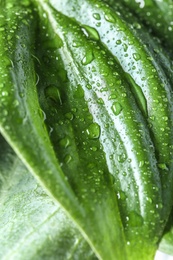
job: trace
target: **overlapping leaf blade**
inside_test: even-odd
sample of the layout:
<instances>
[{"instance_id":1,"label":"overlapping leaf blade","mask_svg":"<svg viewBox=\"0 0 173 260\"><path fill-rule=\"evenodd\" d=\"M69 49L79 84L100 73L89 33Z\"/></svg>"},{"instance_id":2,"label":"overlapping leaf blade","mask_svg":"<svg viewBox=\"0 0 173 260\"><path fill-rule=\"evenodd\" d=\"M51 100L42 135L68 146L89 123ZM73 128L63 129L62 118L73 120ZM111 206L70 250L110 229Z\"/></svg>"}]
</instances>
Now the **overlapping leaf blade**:
<instances>
[{"instance_id":1,"label":"overlapping leaf blade","mask_svg":"<svg viewBox=\"0 0 173 260\"><path fill-rule=\"evenodd\" d=\"M80 259L83 257L87 259L96 259L96 257L71 220L66 215L63 209L49 197L9 146L5 140L0 135L0 220L1 218L0 227L0 258L4 260L11 259L17 259L21 260L28 259L38 260L45 259L49 259L53 260L57 258L61 260L66 259Z\"/></svg>"}]
</instances>

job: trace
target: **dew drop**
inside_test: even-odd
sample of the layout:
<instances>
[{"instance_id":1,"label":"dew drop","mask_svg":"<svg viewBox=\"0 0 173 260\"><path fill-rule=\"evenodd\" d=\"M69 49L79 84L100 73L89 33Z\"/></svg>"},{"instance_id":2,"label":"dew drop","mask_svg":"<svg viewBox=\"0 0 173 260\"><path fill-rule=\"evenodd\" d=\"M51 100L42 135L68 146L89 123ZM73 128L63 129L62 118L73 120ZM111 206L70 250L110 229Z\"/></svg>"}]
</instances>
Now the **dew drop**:
<instances>
[{"instance_id":1,"label":"dew drop","mask_svg":"<svg viewBox=\"0 0 173 260\"><path fill-rule=\"evenodd\" d=\"M95 139L99 138L100 134L100 127L97 123L93 123L91 124L90 124L88 128L87 127L86 131L90 139Z\"/></svg>"},{"instance_id":2,"label":"dew drop","mask_svg":"<svg viewBox=\"0 0 173 260\"><path fill-rule=\"evenodd\" d=\"M131 211L128 216L129 220L128 219L128 224L133 227L137 227L142 226L143 222L143 219L141 215L140 215L136 212L135 211Z\"/></svg>"},{"instance_id":3,"label":"dew drop","mask_svg":"<svg viewBox=\"0 0 173 260\"><path fill-rule=\"evenodd\" d=\"M123 163L127 158L126 154L124 153L123 153L119 155L118 156L117 158L120 163Z\"/></svg>"},{"instance_id":4,"label":"dew drop","mask_svg":"<svg viewBox=\"0 0 173 260\"><path fill-rule=\"evenodd\" d=\"M119 39L119 40L116 41L116 44L119 45L123 42Z\"/></svg>"},{"instance_id":5,"label":"dew drop","mask_svg":"<svg viewBox=\"0 0 173 260\"><path fill-rule=\"evenodd\" d=\"M100 20L101 18L100 14L98 13L93 13L93 17L97 20Z\"/></svg>"},{"instance_id":6,"label":"dew drop","mask_svg":"<svg viewBox=\"0 0 173 260\"><path fill-rule=\"evenodd\" d=\"M88 38L95 40L99 40L100 38L99 34L95 28L85 25L82 27L82 29L83 31Z\"/></svg>"},{"instance_id":7,"label":"dew drop","mask_svg":"<svg viewBox=\"0 0 173 260\"><path fill-rule=\"evenodd\" d=\"M128 45L124 43L123 46L124 52L126 52L128 48Z\"/></svg>"},{"instance_id":8,"label":"dew drop","mask_svg":"<svg viewBox=\"0 0 173 260\"><path fill-rule=\"evenodd\" d=\"M74 95L76 98L83 98L84 96L84 92L82 86L79 84L78 84L75 92Z\"/></svg>"},{"instance_id":9,"label":"dew drop","mask_svg":"<svg viewBox=\"0 0 173 260\"><path fill-rule=\"evenodd\" d=\"M64 162L68 164L72 159L71 155L67 154L64 159Z\"/></svg>"},{"instance_id":10,"label":"dew drop","mask_svg":"<svg viewBox=\"0 0 173 260\"><path fill-rule=\"evenodd\" d=\"M116 99L117 97L117 95L116 94L112 94L109 96L109 100Z\"/></svg>"},{"instance_id":11,"label":"dew drop","mask_svg":"<svg viewBox=\"0 0 173 260\"><path fill-rule=\"evenodd\" d=\"M98 104L104 104L104 102L102 98L98 98L97 101Z\"/></svg>"},{"instance_id":12,"label":"dew drop","mask_svg":"<svg viewBox=\"0 0 173 260\"><path fill-rule=\"evenodd\" d=\"M133 53L133 58L137 61L141 59L141 55L137 53Z\"/></svg>"},{"instance_id":13,"label":"dew drop","mask_svg":"<svg viewBox=\"0 0 173 260\"><path fill-rule=\"evenodd\" d=\"M106 20L107 21L111 23L115 22L115 18L110 14L105 14L105 16L104 16Z\"/></svg>"},{"instance_id":14,"label":"dew drop","mask_svg":"<svg viewBox=\"0 0 173 260\"><path fill-rule=\"evenodd\" d=\"M83 57L82 62L83 65L87 65L91 63L92 62L94 58L92 50L91 50L89 51L88 51L86 55Z\"/></svg>"},{"instance_id":15,"label":"dew drop","mask_svg":"<svg viewBox=\"0 0 173 260\"><path fill-rule=\"evenodd\" d=\"M97 152L97 147L94 146L90 148L91 150L95 152L96 150Z\"/></svg>"},{"instance_id":16,"label":"dew drop","mask_svg":"<svg viewBox=\"0 0 173 260\"><path fill-rule=\"evenodd\" d=\"M71 112L69 112L65 114L65 117L70 120L73 120L74 116Z\"/></svg>"},{"instance_id":17,"label":"dew drop","mask_svg":"<svg viewBox=\"0 0 173 260\"><path fill-rule=\"evenodd\" d=\"M66 148L70 145L70 141L68 137L64 137L64 138L60 140L59 144L63 147Z\"/></svg>"},{"instance_id":18,"label":"dew drop","mask_svg":"<svg viewBox=\"0 0 173 260\"><path fill-rule=\"evenodd\" d=\"M144 166L145 162L144 161L140 161L139 164L139 166L140 168Z\"/></svg>"},{"instance_id":19,"label":"dew drop","mask_svg":"<svg viewBox=\"0 0 173 260\"><path fill-rule=\"evenodd\" d=\"M89 84L86 85L86 86L89 90L92 89L92 86Z\"/></svg>"},{"instance_id":20,"label":"dew drop","mask_svg":"<svg viewBox=\"0 0 173 260\"><path fill-rule=\"evenodd\" d=\"M159 162L158 167L163 170L168 170L168 168L165 163L160 163Z\"/></svg>"},{"instance_id":21,"label":"dew drop","mask_svg":"<svg viewBox=\"0 0 173 260\"><path fill-rule=\"evenodd\" d=\"M6 91L2 91L2 96L5 97L3 96L8 96L8 92Z\"/></svg>"},{"instance_id":22,"label":"dew drop","mask_svg":"<svg viewBox=\"0 0 173 260\"><path fill-rule=\"evenodd\" d=\"M46 87L45 91L45 95L46 97L51 99L55 102L61 105L62 105L62 102L60 92L58 88L56 87L58 86L52 85L48 85L50 86Z\"/></svg>"},{"instance_id":23,"label":"dew drop","mask_svg":"<svg viewBox=\"0 0 173 260\"><path fill-rule=\"evenodd\" d=\"M125 200L127 198L124 192L120 190L119 192L118 190L117 196L119 200Z\"/></svg>"},{"instance_id":24,"label":"dew drop","mask_svg":"<svg viewBox=\"0 0 173 260\"><path fill-rule=\"evenodd\" d=\"M122 110L122 105L121 107L120 103L114 102L111 108L112 110L115 115L119 115Z\"/></svg>"}]
</instances>

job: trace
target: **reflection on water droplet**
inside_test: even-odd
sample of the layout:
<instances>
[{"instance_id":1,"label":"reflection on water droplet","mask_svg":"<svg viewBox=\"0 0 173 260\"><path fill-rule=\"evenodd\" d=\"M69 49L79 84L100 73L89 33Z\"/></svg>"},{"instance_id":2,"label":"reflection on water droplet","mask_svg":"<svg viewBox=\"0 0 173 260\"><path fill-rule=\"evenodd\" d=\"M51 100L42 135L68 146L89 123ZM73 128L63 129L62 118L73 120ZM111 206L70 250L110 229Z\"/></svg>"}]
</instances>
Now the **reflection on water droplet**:
<instances>
[{"instance_id":1,"label":"reflection on water droplet","mask_svg":"<svg viewBox=\"0 0 173 260\"><path fill-rule=\"evenodd\" d=\"M121 107L120 103L116 102L114 102L111 108L113 112L115 115L119 115L122 110L122 105Z\"/></svg>"},{"instance_id":2,"label":"reflection on water droplet","mask_svg":"<svg viewBox=\"0 0 173 260\"><path fill-rule=\"evenodd\" d=\"M99 138L100 134L100 127L97 123L93 123L86 129L87 135L88 133L89 138L94 139L95 139Z\"/></svg>"}]
</instances>

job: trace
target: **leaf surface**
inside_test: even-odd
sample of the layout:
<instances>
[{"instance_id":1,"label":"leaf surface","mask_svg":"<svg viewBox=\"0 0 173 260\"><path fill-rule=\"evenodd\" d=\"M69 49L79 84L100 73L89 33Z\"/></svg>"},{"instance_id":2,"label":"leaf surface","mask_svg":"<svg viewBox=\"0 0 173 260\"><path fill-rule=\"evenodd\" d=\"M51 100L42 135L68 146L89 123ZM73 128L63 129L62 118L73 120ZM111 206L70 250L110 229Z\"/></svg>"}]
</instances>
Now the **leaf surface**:
<instances>
[{"instance_id":1,"label":"leaf surface","mask_svg":"<svg viewBox=\"0 0 173 260\"><path fill-rule=\"evenodd\" d=\"M125 257L125 244L123 230L118 208L116 195L113 189L111 178L105 163L104 153L98 153L99 157L93 157L96 164L87 170L83 164L84 158L81 160L78 150L76 150L76 159L78 162L76 166L71 168L71 172L76 173L75 179L70 179L65 175L53 148L44 122L46 117L39 104L37 91L36 87L37 81L34 68L34 42L35 22L33 8L29 6L15 4L15 1L11 1L11 9L6 8L6 0L3 7L0 11L0 24L5 26L5 30L0 32L0 40L2 44L0 51L0 79L1 83L0 88L0 129L2 134L12 147L23 162L46 190L48 194L62 205L70 217L74 220L83 236L88 241L98 257L113 259L121 257L123 260ZM97 168L100 156L104 165L104 169L100 171L101 166ZM69 155L65 161L67 165L69 159ZM64 120L64 113L59 115ZM90 158L84 159L88 162ZM60 150L60 145L56 143Z\"/></svg>"},{"instance_id":2,"label":"leaf surface","mask_svg":"<svg viewBox=\"0 0 173 260\"><path fill-rule=\"evenodd\" d=\"M31 174L2 137L0 135L0 205L1 203L0 212L0 258L4 260L9 259L21 259L19 260L30 259L38 260L45 259L49 259L53 260L57 258L61 260L66 259L80 259L83 257L86 259L97 259L96 257L71 220L66 215L63 209L49 197Z\"/></svg>"}]
</instances>

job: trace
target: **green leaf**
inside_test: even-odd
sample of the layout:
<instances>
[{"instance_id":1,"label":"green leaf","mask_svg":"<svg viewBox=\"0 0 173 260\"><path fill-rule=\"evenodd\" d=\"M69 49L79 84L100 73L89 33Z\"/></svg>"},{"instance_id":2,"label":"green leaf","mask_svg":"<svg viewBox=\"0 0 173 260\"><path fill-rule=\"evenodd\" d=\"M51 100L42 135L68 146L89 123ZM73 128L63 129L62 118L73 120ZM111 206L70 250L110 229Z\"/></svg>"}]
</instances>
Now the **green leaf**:
<instances>
[{"instance_id":1,"label":"green leaf","mask_svg":"<svg viewBox=\"0 0 173 260\"><path fill-rule=\"evenodd\" d=\"M5 260L8 259L17 259L21 260L30 259L36 260L49 259L53 260L57 258L61 260L68 259L82 259L83 257L86 259L97 259L96 257L71 220L66 215L63 209L49 197L35 179L28 171L24 165L9 146L4 139L0 135L0 220L1 218L0 227L0 258Z\"/></svg>"},{"instance_id":2,"label":"green leaf","mask_svg":"<svg viewBox=\"0 0 173 260\"><path fill-rule=\"evenodd\" d=\"M167 224L162 238L159 245L159 250L165 253L173 256L173 209L171 213Z\"/></svg>"},{"instance_id":3,"label":"green leaf","mask_svg":"<svg viewBox=\"0 0 173 260\"><path fill-rule=\"evenodd\" d=\"M86 166L80 158L80 154L76 150L76 161L78 162L71 170L75 176L74 180L66 177L61 166L62 166L57 159L49 138L48 132L45 126L45 116L39 105L36 86L37 82L33 62L34 56L34 38L36 15L33 11L33 6L23 6L11 0L10 9L4 4L0 10L0 26L5 25L5 30L0 31L0 40L1 44L0 53L0 101L0 129L2 134L12 147L23 162L46 190L48 194L62 205L68 214L74 221L82 234L94 250L98 257L113 259L118 258L125 259L126 251L125 247L126 245L116 197L111 180L111 177L106 166L105 159L102 152L98 158L94 157L95 165L86 171ZM102 165L98 168L100 156L104 165L104 169L100 171ZM65 163L69 163L69 157L66 157ZM59 96L57 92L55 98ZM60 144L56 144L61 149Z\"/></svg>"}]
</instances>

